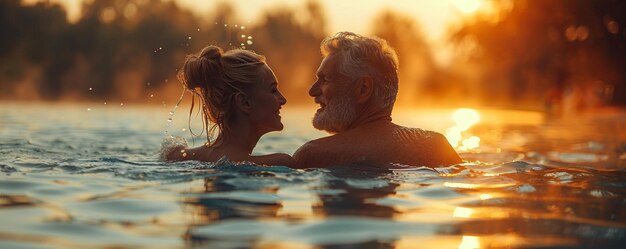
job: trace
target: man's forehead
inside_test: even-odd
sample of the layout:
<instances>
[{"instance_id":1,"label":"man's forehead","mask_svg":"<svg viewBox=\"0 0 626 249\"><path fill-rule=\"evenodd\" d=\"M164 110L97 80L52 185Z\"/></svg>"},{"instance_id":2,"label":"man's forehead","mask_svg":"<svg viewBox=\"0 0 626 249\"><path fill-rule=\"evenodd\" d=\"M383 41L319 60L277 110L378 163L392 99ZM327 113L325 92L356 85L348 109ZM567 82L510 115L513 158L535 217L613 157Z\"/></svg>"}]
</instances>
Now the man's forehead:
<instances>
[{"instance_id":1,"label":"man's forehead","mask_svg":"<svg viewBox=\"0 0 626 249\"><path fill-rule=\"evenodd\" d=\"M323 59L318 70L318 74L327 74L337 71L335 70L337 65L339 56L338 55L333 53L323 58Z\"/></svg>"}]
</instances>

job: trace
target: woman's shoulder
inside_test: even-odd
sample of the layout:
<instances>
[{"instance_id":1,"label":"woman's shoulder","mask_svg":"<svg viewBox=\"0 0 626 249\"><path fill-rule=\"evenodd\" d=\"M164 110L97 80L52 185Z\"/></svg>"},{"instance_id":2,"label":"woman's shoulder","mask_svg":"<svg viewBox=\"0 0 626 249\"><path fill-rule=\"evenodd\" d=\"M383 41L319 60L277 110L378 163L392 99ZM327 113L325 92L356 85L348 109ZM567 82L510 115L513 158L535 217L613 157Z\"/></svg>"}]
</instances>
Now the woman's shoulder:
<instances>
[{"instance_id":1,"label":"woman's shoulder","mask_svg":"<svg viewBox=\"0 0 626 249\"><path fill-rule=\"evenodd\" d=\"M286 166L291 167L295 165L295 161L292 156L284 153L275 153L271 154L254 156L251 156L251 161L257 164L267 165L282 166Z\"/></svg>"},{"instance_id":2,"label":"woman's shoulder","mask_svg":"<svg viewBox=\"0 0 626 249\"><path fill-rule=\"evenodd\" d=\"M178 161L191 160L195 160L206 161L200 156L204 154L201 152L201 147L194 148L190 148L182 145L180 145L173 147L167 151L162 151L161 156L162 161Z\"/></svg>"}]
</instances>

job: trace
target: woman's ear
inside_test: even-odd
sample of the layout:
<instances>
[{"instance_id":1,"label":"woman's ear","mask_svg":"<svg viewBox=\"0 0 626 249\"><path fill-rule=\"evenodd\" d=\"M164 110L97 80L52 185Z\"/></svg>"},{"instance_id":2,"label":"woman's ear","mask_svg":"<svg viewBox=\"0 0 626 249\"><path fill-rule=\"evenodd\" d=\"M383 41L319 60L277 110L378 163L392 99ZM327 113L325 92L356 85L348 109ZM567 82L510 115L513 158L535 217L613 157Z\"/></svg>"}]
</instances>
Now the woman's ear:
<instances>
[{"instance_id":1,"label":"woman's ear","mask_svg":"<svg viewBox=\"0 0 626 249\"><path fill-rule=\"evenodd\" d=\"M368 76L366 76L357 80L356 84L357 86L356 90L357 98L357 103L364 103L368 101L372 95L374 90L374 83L372 78Z\"/></svg>"},{"instance_id":2,"label":"woman's ear","mask_svg":"<svg viewBox=\"0 0 626 249\"><path fill-rule=\"evenodd\" d=\"M238 109L245 113L250 113L252 108L252 104L249 99L247 95L243 93L236 93L234 97L235 104L237 108Z\"/></svg>"}]
</instances>

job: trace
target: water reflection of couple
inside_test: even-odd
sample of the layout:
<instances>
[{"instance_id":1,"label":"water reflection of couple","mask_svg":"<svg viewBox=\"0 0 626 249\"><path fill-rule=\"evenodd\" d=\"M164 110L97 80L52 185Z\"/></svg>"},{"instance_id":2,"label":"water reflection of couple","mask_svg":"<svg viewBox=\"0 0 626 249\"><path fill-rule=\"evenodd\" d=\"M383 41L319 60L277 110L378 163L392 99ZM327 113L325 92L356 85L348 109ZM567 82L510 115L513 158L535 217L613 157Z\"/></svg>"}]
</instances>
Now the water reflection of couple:
<instances>
[{"instance_id":1,"label":"water reflection of couple","mask_svg":"<svg viewBox=\"0 0 626 249\"><path fill-rule=\"evenodd\" d=\"M301 146L292 156L280 153L253 157L251 153L262 134L283 129L279 109L287 102L277 87L277 79L265 61L265 57L247 50L231 50L224 53L219 47L207 46L199 54L188 56L180 75L181 81L201 99L204 121L208 142L203 146L192 148L179 147L170 151L165 157L169 160L187 160L216 161L225 156L232 161L249 161L257 164L280 165L302 168L341 165L387 165L394 164L421 166L435 166L461 163L460 158L442 135L435 132L400 126L391 122L391 114L398 89L398 61L395 51L383 39L366 37L348 32L341 32L324 40L321 45L323 60L317 71L317 79L308 92L320 106L313 119L313 127L329 132L333 135L310 141ZM211 141L210 134L217 131L217 138Z\"/></svg>"}]
</instances>

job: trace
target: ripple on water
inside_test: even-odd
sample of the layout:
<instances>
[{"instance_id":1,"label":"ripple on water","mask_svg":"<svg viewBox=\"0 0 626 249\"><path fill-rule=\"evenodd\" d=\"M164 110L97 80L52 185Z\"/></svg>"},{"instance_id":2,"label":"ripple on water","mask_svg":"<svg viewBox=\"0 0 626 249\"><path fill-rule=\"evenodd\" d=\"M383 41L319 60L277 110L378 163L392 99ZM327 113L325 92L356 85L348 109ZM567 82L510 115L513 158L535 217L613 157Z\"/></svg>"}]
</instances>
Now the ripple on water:
<instances>
[{"instance_id":1,"label":"ripple on water","mask_svg":"<svg viewBox=\"0 0 626 249\"><path fill-rule=\"evenodd\" d=\"M548 154L550 155L549 156L554 158L563 162L572 163L580 163L591 162L591 163L595 162L604 161L608 159L608 155L604 154L590 153L576 153L556 152L552 152Z\"/></svg>"},{"instance_id":2,"label":"ripple on water","mask_svg":"<svg viewBox=\"0 0 626 249\"><path fill-rule=\"evenodd\" d=\"M132 248L138 246L152 248L165 248L182 245L178 234L157 233L153 232L141 233L141 227L128 227L124 228L111 226L99 225L94 225L93 223L71 222L50 222L35 225L30 227L29 233L47 238L53 241L63 240L68 241L76 248L105 247L111 247Z\"/></svg>"},{"instance_id":3,"label":"ripple on water","mask_svg":"<svg viewBox=\"0 0 626 249\"><path fill-rule=\"evenodd\" d=\"M355 217L331 217L325 220L309 220L293 222L279 221L230 220L210 225L202 226L192 229L191 234L198 240L207 239L238 240L262 242L275 241L287 241L318 245L337 245L359 243L375 240L392 241L397 238L410 235L417 236L434 234L436 229L432 224L404 222L382 219Z\"/></svg>"},{"instance_id":4,"label":"ripple on water","mask_svg":"<svg viewBox=\"0 0 626 249\"><path fill-rule=\"evenodd\" d=\"M119 222L147 222L158 216L166 215L177 212L180 208L176 202L170 201L156 201L144 199L139 199L121 196L114 196L113 199L99 199L66 205L66 209L74 216L82 219L94 221L101 220L105 220Z\"/></svg>"},{"instance_id":5,"label":"ripple on water","mask_svg":"<svg viewBox=\"0 0 626 249\"><path fill-rule=\"evenodd\" d=\"M0 172L7 173L8 173L8 174L17 172L18 170L13 167L12 167L4 164L0 164Z\"/></svg>"},{"instance_id":6,"label":"ripple on water","mask_svg":"<svg viewBox=\"0 0 626 249\"><path fill-rule=\"evenodd\" d=\"M9 194L16 193L20 194L26 192L26 191L36 187L36 186L40 185L40 183L22 178L23 179L18 179L12 178L14 179L0 179L0 191L1 189L3 194Z\"/></svg>"},{"instance_id":7,"label":"ripple on water","mask_svg":"<svg viewBox=\"0 0 626 249\"><path fill-rule=\"evenodd\" d=\"M187 194L187 196L198 198L207 199L227 199L237 201L241 201L254 203L265 204L274 204L278 203L281 199L279 196L273 193L267 193L252 191L230 191L228 192L215 192L196 194Z\"/></svg>"},{"instance_id":8,"label":"ripple on water","mask_svg":"<svg viewBox=\"0 0 626 249\"><path fill-rule=\"evenodd\" d=\"M418 189L409 192L411 195L427 199L432 199L436 200L443 199L448 199L450 200L465 197L466 195L447 187L439 186L432 186Z\"/></svg>"},{"instance_id":9,"label":"ripple on water","mask_svg":"<svg viewBox=\"0 0 626 249\"><path fill-rule=\"evenodd\" d=\"M36 237L38 238L21 238L24 240L32 240L30 241L7 241L9 240L0 241L0 248L22 249L49 249L58 248L52 245L34 244L37 243L41 243L41 238ZM0 236L2 235L1 233Z\"/></svg>"}]
</instances>

